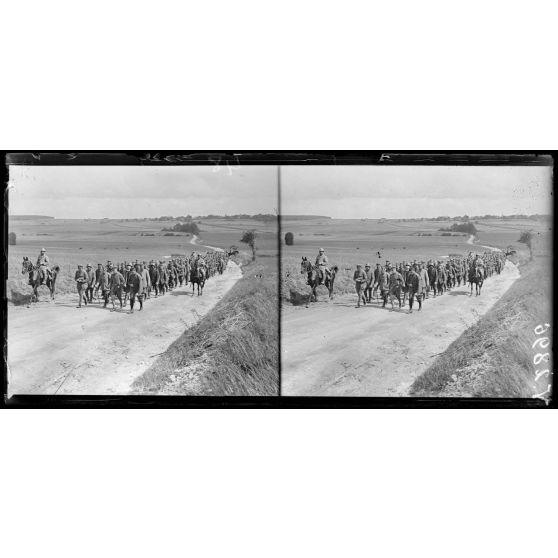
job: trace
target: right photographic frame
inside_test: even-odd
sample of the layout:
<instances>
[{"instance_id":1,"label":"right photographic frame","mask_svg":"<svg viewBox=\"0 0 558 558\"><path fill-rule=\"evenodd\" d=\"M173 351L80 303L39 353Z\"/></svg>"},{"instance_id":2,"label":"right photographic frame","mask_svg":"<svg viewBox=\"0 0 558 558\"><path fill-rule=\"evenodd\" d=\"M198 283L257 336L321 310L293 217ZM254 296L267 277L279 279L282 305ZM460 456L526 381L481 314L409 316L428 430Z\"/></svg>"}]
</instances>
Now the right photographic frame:
<instances>
[{"instance_id":1,"label":"right photographic frame","mask_svg":"<svg viewBox=\"0 0 558 558\"><path fill-rule=\"evenodd\" d=\"M281 286L281 396L293 397L450 398L552 400L553 157L545 154L438 154L386 153L378 155L338 158L323 164L289 164L280 166Z\"/></svg>"}]
</instances>

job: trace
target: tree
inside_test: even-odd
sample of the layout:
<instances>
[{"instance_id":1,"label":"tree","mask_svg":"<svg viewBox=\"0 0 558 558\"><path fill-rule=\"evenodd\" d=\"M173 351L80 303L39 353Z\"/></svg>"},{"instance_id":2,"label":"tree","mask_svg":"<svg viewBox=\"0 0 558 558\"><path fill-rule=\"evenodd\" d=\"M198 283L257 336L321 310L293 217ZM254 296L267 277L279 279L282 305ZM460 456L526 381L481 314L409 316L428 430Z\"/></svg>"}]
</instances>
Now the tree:
<instances>
[{"instance_id":1,"label":"tree","mask_svg":"<svg viewBox=\"0 0 558 558\"><path fill-rule=\"evenodd\" d=\"M532 245L533 235L532 231L522 231L518 242L527 245L529 249L530 255L530 260L533 260L533 256Z\"/></svg>"},{"instance_id":2,"label":"tree","mask_svg":"<svg viewBox=\"0 0 558 558\"><path fill-rule=\"evenodd\" d=\"M294 236L292 232L287 232L285 235L285 244L289 246L292 246L294 242Z\"/></svg>"},{"instance_id":3,"label":"tree","mask_svg":"<svg viewBox=\"0 0 558 558\"><path fill-rule=\"evenodd\" d=\"M247 230L249 231L244 231L243 235L239 242L249 245L252 251L252 261L255 261L256 257L256 239L257 235L255 230Z\"/></svg>"},{"instance_id":4,"label":"tree","mask_svg":"<svg viewBox=\"0 0 558 558\"><path fill-rule=\"evenodd\" d=\"M8 236L8 244L11 245L16 245L16 233L12 232L10 232Z\"/></svg>"}]
</instances>

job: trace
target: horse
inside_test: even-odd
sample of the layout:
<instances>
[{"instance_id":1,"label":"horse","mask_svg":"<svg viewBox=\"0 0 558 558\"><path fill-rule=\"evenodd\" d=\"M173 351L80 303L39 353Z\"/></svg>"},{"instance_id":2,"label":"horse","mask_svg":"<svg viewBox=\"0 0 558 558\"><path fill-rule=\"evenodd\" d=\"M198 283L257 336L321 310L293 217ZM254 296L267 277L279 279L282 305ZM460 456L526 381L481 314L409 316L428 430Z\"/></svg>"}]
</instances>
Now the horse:
<instances>
[{"instance_id":1,"label":"horse","mask_svg":"<svg viewBox=\"0 0 558 558\"><path fill-rule=\"evenodd\" d=\"M195 285L197 285L197 292L198 296L203 295L203 288L205 284L206 278L206 270L202 267L198 267L194 266L191 270L190 275L190 282L192 285L192 294L194 294Z\"/></svg>"},{"instance_id":2,"label":"horse","mask_svg":"<svg viewBox=\"0 0 558 558\"><path fill-rule=\"evenodd\" d=\"M320 271L317 266L313 265L306 257L302 257L300 274L307 274L307 283L311 289L311 301L317 301L317 287L322 284L328 289L329 299L333 299L333 290L336 273L338 272L338 266L333 266L328 268L329 274L326 274L325 280L322 279Z\"/></svg>"},{"instance_id":3,"label":"horse","mask_svg":"<svg viewBox=\"0 0 558 558\"><path fill-rule=\"evenodd\" d=\"M479 267L475 267L470 269L469 274L469 281L471 288L470 296L472 296L473 288L473 282L475 285L476 296L480 296L482 287L484 280L484 275L482 271Z\"/></svg>"},{"instance_id":4,"label":"horse","mask_svg":"<svg viewBox=\"0 0 558 558\"><path fill-rule=\"evenodd\" d=\"M52 267L46 281L46 283L41 281L41 275L39 267L33 264L28 257L24 257L22 264L22 274L28 273L29 277L28 285L32 286L33 293L30 301L39 301L38 289L42 284L46 284L46 285L50 292L50 296L51 300L54 300L56 281L57 276L60 271L60 267L57 265Z\"/></svg>"}]
</instances>

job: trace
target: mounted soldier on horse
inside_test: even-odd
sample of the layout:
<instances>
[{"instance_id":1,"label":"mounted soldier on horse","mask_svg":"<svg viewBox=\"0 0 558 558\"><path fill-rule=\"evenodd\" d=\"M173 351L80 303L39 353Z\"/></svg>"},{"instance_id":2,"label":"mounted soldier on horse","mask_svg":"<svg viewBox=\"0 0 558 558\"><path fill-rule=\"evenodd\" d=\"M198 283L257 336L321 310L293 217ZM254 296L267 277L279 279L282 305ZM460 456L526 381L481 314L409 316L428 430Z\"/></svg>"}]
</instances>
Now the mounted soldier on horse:
<instances>
[{"instance_id":1,"label":"mounted soldier on horse","mask_svg":"<svg viewBox=\"0 0 558 558\"><path fill-rule=\"evenodd\" d=\"M44 248L40 252L36 265L32 264L28 257L23 257L22 268L22 274L28 273L29 277L28 284L33 288L32 300L38 301L38 290L39 286L44 285L48 287L52 299L54 299L56 279L60 270L59 266L54 266L51 271L49 267L49 259Z\"/></svg>"},{"instance_id":2,"label":"mounted soldier on horse","mask_svg":"<svg viewBox=\"0 0 558 558\"><path fill-rule=\"evenodd\" d=\"M190 282L192 285L192 294L194 291L195 285L197 285L197 292L198 296L203 295L203 288L208 275L207 265L204 259L201 255L194 252L192 255L193 263L192 261L190 276Z\"/></svg>"},{"instance_id":3,"label":"mounted soldier on horse","mask_svg":"<svg viewBox=\"0 0 558 558\"><path fill-rule=\"evenodd\" d=\"M307 275L307 283L311 289L311 301L317 301L317 294L316 290L319 285L324 285L328 290L329 298L333 299L333 288L336 274L338 270L338 266L327 267L328 260L321 248L319 254L316 259L316 264L314 265L305 257L302 258L300 272Z\"/></svg>"}]
</instances>

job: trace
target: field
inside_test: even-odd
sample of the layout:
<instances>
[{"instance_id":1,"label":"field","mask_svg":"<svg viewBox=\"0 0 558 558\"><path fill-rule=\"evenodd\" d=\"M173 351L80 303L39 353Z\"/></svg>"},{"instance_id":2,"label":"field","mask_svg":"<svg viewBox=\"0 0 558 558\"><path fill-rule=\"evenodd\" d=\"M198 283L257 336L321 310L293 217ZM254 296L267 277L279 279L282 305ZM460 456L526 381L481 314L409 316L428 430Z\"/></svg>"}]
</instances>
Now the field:
<instances>
[{"instance_id":1,"label":"field","mask_svg":"<svg viewBox=\"0 0 558 558\"><path fill-rule=\"evenodd\" d=\"M252 261L251 253L243 249L239 255L233 258L242 268L243 276L210 313L173 343L133 385L133 393L142 394L234 396L241 395L249 396L278 395L279 385L278 279L277 234L269 225L258 230L258 247L256 260ZM216 231L204 233L203 239L209 244L219 241L219 236L225 230L219 222L215 227ZM238 237L245 228L231 228Z\"/></svg>"},{"instance_id":2,"label":"field","mask_svg":"<svg viewBox=\"0 0 558 558\"><path fill-rule=\"evenodd\" d=\"M476 236L442 236L441 227L449 227L453 222L427 221L412 222L359 220L333 220L321 218L282 222L282 237L288 231L294 233L294 246L283 245L282 272L282 393L289 395L348 396L531 397L546 390L548 377L535 381L532 344L535 340L533 329L540 323L551 323L552 273L551 222L528 220L478 220ZM357 263L366 264L447 258L449 254L464 254L484 251L490 247L515 250L501 274L486 279L481 297L470 296L468 287L454 288L444 296L426 300L421 311L412 313L406 308L391 310L376 300L357 310L352 275ZM310 290L299 270L302 255L314 260L320 246L325 249L330 264L339 266L333 300L328 302L325 288L318 289L318 303L308 304ZM529 261L529 250L517 241L524 229L534 231L533 261Z\"/></svg>"},{"instance_id":3,"label":"field","mask_svg":"<svg viewBox=\"0 0 558 558\"><path fill-rule=\"evenodd\" d=\"M281 219L282 241L282 300L297 303L306 300L309 290L305 283L305 277L300 274L300 263L303 255L314 261L320 247L324 248L330 264L339 266L334 293L354 293L352 276L357 263L370 263L373 268L377 263L409 261L416 260L442 259L453 253L467 255L470 250L484 252L483 245L505 248L511 245L515 250L524 246L517 243L521 230L532 230L540 234L539 251L548 251L550 223L527 220L481 220L476 225L478 232L475 242L476 247L469 244L470 236L462 233L451 233L456 236L443 236L439 228L452 226L453 221L427 221L407 222L392 220L343 220L319 218L315 219L295 220ZM294 234L294 244L288 247L284 242L284 236L288 231Z\"/></svg>"},{"instance_id":4,"label":"field","mask_svg":"<svg viewBox=\"0 0 558 558\"><path fill-rule=\"evenodd\" d=\"M248 220L231 222L219 219L198 221L200 236L195 242L192 235L184 233L166 237L162 229L172 227L176 221L73 220L44 219L19 220L10 218L9 231L17 235L17 244L8 248L8 271L7 296L9 301L17 304L28 303L32 289L27 284L27 276L21 275L21 263L24 255L35 262L41 248L45 247L52 266L59 265L62 271L57 279L57 293L64 294L76 292L73 277L78 265L91 263L95 269L98 263L144 260L158 259L162 260L170 258L174 254L189 255L193 250L206 251L205 245L228 249L232 244L243 250L249 249L238 241L244 230L255 228L258 234L259 256L273 258L277 253L276 224ZM48 290L42 286L39 292L43 299L47 298Z\"/></svg>"},{"instance_id":5,"label":"field","mask_svg":"<svg viewBox=\"0 0 558 558\"><path fill-rule=\"evenodd\" d=\"M172 227L176 222L100 220L13 219L9 230L17 234L17 245L9 247L8 296L10 300L10 356L12 360L11 386L19 393L141 393L213 395L278 395L278 259L277 224L247 220L198 219L199 235L186 234L167 236L161 229ZM235 245L240 252L233 256L225 273L209 279L201 298L192 294L188 288L176 289L170 295L147 301L144 312L129 315L127 310L112 313L97 302L76 312L76 293L73 275L78 264L140 260L167 259L176 254L188 255L194 250L204 252L210 248L226 249ZM51 264L61 266L55 302L26 306L31 294L26 275L21 275L21 259L26 255L35 260L42 246L46 248ZM251 248L239 242L244 230L256 229L257 237L256 261L252 261ZM28 341L38 335L49 348L49 359L44 358L44 346ZM40 292L42 301L47 301L47 290L43 287ZM30 311L37 319L29 321Z\"/></svg>"}]
</instances>

